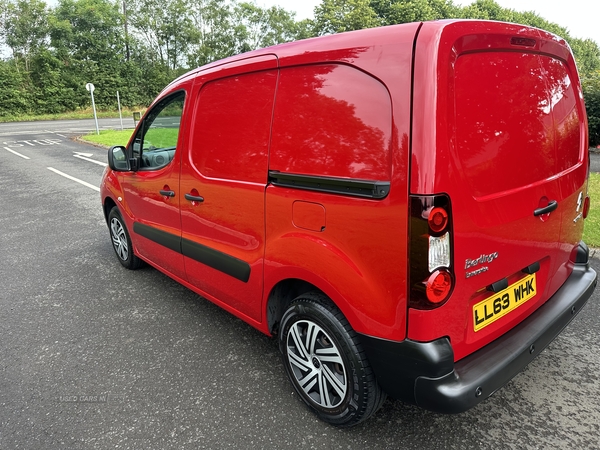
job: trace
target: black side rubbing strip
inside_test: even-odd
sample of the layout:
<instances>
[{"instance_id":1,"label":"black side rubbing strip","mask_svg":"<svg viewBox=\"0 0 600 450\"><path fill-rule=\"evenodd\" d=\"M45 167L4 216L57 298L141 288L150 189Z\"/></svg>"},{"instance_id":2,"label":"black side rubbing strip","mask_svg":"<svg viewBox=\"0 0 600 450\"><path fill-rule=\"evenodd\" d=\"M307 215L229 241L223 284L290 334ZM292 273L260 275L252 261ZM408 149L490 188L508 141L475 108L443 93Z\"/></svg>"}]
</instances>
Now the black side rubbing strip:
<instances>
[{"instance_id":1,"label":"black side rubbing strip","mask_svg":"<svg viewBox=\"0 0 600 450\"><path fill-rule=\"evenodd\" d=\"M134 222L133 231L137 234L155 242L176 252L181 253L181 237L159 230L153 227L136 222Z\"/></svg>"},{"instance_id":2,"label":"black side rubbing strip","mask_svg":"<svg viewBox=\"0 0 600 450\"><path fill-rule=\"evenodd\" d=\"M251 269L249 264L236 258L208 247L180 237L134 221L133 231L137 234L153 241L161 245L195 260L199 262L233 277L245 283L249 280Z\"/></svg>"},{"instance_id":3,"label":"black side rubbing strip","mask_svg":"<svg viewBox=\"0 0 600 450\"><path fill-rule=\"evenodd\" d=\"M243 282L247 282L250 276L251 266L245 262L221 252L197 243L186 239L182 239L182 254L199 262L233 277Z\"/></svg>"},{"instance_id":4,"label":"black side rubbing strip","mask_svg":"<svg viewBox=\"0 0 600 450\"><path fill-rule=\"evenodd\" d=\"M390 181L378 181L338 178L292 174L275 171L269 171L269 179L270 183L276 186L301 189L322 192L347 195L356 197L376 199L382 199L388 196L390 188Z\"/></svg>"}]
</instances>

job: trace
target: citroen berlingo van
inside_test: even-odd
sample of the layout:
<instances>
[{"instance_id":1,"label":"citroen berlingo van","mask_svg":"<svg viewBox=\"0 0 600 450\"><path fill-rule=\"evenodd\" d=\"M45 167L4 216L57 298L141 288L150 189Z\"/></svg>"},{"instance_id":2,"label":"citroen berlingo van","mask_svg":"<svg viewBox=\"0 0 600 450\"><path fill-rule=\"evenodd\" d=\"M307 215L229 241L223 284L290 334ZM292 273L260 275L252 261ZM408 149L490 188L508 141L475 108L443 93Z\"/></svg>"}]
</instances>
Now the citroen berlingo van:
<instances>
[{"instance_id":1,"label":"citroen berlingo van","mask_svg":"<svg viewBox=\"0 0 600 450\"><path fill-rule=\"evenodd\" d=\"M342 427L357 424L375 413L388 395L437 412L458 413L479 404L516 375L560 333L586 303L596 285L596 273L589 267L587 246L580 240L589 206L588 189L587 122L580 83L572 53L563 39L535 28L498 22L450 20L383 27L294 42L239 55L192 70L166 87L141 120L127 147L110 148L100 195L114 250L121 264L131 270L147 263L265 333L277 337L289 379L303 401L325 421Z\"/></svg>"}]
</instances>

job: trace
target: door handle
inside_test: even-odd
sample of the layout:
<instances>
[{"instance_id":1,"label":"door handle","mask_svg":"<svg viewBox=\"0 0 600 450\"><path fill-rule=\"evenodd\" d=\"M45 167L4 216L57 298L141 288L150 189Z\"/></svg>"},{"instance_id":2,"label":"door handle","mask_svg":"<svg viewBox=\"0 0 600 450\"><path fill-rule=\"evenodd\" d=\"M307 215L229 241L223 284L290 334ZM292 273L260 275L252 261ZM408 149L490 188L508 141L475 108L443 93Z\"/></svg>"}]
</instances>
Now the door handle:
<instances>
[{"instance_id":1,"label":"door handle","mask_svg":"<svg viewBox=\"0 0 600 450\"><path fill-rule=\"evenodd\" d=\"M194 202L203 202L204 200L204 198L200 196L196 196L188 193L187 192L184 196L186 200L188 200Z\"/></svg>"},{"instance_id":2,"label":"door handle","mask_svg":"<svg viewBox=\"0 0 600 450\"><path fill-rule=\"evenodd\" d=\"M159 192L162 196L169 197L173 197L175 196L175 192L170 190L159 190Z\"/></svg>"},{"instance_id":3,"label":"door handle","mask_svg":"<svg viewBox=\"0 0 600 450\"><path fill-rule=\"evenodd\" d=\"M555 199L549 202L549 203L546 207L540 208L534 210L534 216L538 216L542 215L547 214L557 209L558 205L558 203Z\"/></svg>"}]
</instances>

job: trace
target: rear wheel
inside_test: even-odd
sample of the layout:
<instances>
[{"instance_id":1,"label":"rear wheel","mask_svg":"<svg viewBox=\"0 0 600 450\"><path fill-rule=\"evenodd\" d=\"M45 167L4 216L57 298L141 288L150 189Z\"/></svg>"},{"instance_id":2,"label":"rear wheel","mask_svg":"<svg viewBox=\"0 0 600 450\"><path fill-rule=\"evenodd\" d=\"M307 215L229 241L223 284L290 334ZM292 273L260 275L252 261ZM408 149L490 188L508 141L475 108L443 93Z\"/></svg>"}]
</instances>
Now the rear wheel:
<instances>
[{"instance_id":1,"label":"rear wheel","mask_svg":"<svg viewBox=\"0 0 600 450\"><path fill-rule=\"evenodd\" d=\"M307 405L324 421L339 426L352 426L365 420L378 410L385 399L385 395L380 389L356 335L343 315L325 295L318 293L309 293L302 295L293 301L282 318L279 341L287 373L295 389Z\"/></svg>"},{"instance_id":2,"label":"rear wheel","mask_svg":"<svg viewBox=\"0 0 600 450\"><path fill-rule=\"evenodd\" d=\"M138 269L143 263L134 253L130 237L124 222L118 209L115 205L111 210L108 217L109 230L114 250L120 263L125 267L132 270Z\"/></svg>"}]
</instances>

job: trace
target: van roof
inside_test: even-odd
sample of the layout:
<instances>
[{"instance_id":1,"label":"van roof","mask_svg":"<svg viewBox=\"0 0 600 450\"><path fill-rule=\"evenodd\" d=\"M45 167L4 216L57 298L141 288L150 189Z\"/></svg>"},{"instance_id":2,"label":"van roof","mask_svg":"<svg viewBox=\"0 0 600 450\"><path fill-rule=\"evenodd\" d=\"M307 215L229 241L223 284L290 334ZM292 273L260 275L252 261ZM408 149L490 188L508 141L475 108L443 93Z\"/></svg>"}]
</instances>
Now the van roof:
<instances>
[{"instance_id":1,"label":"van roof","mask_svg":"<svg viewBox=\"0 0 600 450\"><path fill-rule=\"evenodd\" d=\"M344 55L343 50L353 48L397 43L399 39L405 39L408 35L414 39L418 30L425 24L429 32L438 35L448 27L458 27L463 35L483 32L495 34L533 35L547 42L552 42L565 50L559 56L566 60L571 50L565 40L549 32L537 28L506 22L467 19L444 19L432 21L407 23L352 31L310 38L281 44L235 55L215 61L191 70L185 74L172 81L163 91L169 90L172 86L199 73L224 65L263 55L273 55L277 57L280 67L286 66L285 59L293 58L295 64L302 62L311 63L319 54L319 61L343 61L352 64L352 55ZM556 49L552 50L547 48L538 50L556 55ZM299 57L303 60L298 62Z\"/></svg>"}]
</instances>

